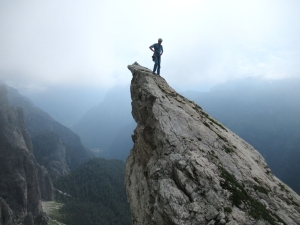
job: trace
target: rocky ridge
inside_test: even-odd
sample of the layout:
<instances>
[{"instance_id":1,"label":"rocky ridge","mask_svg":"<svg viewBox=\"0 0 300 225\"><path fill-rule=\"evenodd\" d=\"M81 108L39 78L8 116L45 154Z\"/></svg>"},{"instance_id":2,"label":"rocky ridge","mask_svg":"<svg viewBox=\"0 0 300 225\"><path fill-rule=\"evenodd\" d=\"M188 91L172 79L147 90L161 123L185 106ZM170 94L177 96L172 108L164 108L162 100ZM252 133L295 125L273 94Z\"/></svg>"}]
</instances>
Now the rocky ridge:
<instances>
[{"instance_id":1,"label":"rocky ridge","mask_svg":"<svg viewBox=\"0 0 300 225\"><path fill-rule=\"evenodd\" d=\"M126 171L125 180L128 200L130 204L133 224L139 225L172 224L215 225L219 224L234 225L261 225L276 224L295 225L300 224L300 198L295 192L273 175L262 156L250 145L202 110L200 106L182 96L172 89L163 78L153 75L151 70L134 63L128 66L133 76L131 83L132 109L132 115L138 124L132 137L134 146L126 162Z\"/></svg>"},{"instance_id":2,"label":"rocky ridge","mask_svg":"<svg viewBox=\"0 0 300 225\"><path fill-rule=\"evenodd\" d=\"M37 163L33 154L33 150L31 140L25 127L24 115L22 107L11 107L8 101L6 88L0 85L0 181L0 224L43 224L47 223L43 215L41 203L41 198L48 200L53 199L53 189L51 179L46 169Z\"/></svg>"}]
</instances>

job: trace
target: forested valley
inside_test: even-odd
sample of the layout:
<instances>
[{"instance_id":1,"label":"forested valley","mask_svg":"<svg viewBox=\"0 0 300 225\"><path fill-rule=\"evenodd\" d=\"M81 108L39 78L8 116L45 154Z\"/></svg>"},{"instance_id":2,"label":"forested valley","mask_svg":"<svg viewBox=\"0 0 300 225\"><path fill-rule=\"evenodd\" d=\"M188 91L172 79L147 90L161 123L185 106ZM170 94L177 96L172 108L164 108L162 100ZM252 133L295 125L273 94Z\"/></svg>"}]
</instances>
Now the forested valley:
<instances>
[{"instance_id":1,"label":"forested valley","mask_svg":"<svg viewBox=\"0 0 300 225\"><path fill-rule=\"evenodd\" d=\"M108 160L99 158L95 158L81 165L69 174L54 180L54 186L58 191L56 193L56 201L62 202L64 205L60 210L60 221L69 225L100 225L130 225L131 222L129 206L126 195L124 183L125 163L119 160Z\"/></svg>"}]
</instances>

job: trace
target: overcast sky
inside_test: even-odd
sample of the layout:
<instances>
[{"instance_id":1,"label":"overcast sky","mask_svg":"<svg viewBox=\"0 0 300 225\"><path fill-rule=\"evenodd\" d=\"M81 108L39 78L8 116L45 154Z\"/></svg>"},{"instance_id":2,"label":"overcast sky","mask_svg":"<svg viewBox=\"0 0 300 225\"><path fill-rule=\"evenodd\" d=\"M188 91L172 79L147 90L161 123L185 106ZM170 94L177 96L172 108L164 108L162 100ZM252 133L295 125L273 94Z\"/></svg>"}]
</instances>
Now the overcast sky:
<instances>
[{"instance_id":1,"label":"overcast sky","mask_svg":"<svg viewBox=\"0 0 300 225\"><path fill-rule=\"evenodd\" d=\"M170 85L183 90L191 89L200 90L230 79L251 76L264 76L270 79L276 79L300 75L300 0L235 0L218 1L186 0L182 1L174 0L101 0L0 0L0 79L15 87L35 91L42 91L55 85L66 86L82 86L94 88L108 89L117 84L129 84L132 76L126 66L136 61L142 65L152 69L151 52L149 48L159 37L163 39L164 52L162 59L161 75L166 78Z\"/></svg>"}]
</instances>

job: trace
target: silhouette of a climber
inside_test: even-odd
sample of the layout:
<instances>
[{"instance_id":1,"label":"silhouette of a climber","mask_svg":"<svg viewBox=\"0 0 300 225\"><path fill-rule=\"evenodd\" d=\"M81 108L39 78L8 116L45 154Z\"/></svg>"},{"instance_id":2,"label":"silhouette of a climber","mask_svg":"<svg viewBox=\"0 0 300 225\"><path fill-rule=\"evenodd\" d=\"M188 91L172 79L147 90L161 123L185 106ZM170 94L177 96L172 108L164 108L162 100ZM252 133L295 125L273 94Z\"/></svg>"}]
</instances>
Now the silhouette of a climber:
<instances>
[{"instance_id":1,"label":"silhouette of a climber","mask_svg":"<svg viewBox=\"0 0 300 225\"><path fill-rule=\"evenodd\" d=\"M163 40L160 38L159 38L157 43L154 44L149 47L151 51L152 51L154 52L153 57L153 61L155 62L153 70L153 74L155 74L157 68L157 75L160 75L160 68L161 60L161 56L163 53L163 46L161 44Z\"/></svg>"}]
</instances>

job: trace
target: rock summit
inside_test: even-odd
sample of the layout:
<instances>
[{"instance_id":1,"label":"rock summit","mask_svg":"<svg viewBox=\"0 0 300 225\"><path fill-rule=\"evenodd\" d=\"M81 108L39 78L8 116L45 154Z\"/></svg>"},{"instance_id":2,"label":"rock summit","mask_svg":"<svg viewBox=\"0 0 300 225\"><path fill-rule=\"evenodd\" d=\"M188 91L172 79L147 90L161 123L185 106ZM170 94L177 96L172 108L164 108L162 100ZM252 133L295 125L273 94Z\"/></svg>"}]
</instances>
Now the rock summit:
<instances>
[{"instance_id":1,"label":"rock summit","mask_svg":"<svg viewBox=\"0 0 300 225\"><path fill-rule=\"evenodd\" d=\"M150 70L136 63L128 66L133 76L131 83L132 113L137 125L133 135L134 146L126 162L126 175L125 180L128 199L131 209L132 220L134 225L161 225L165 224L180 225L217 225L221 224L232 225L281 225L300 225L300 198L295 192L273 175L265 161L258 151L219 122L204 112L200 106L182 96L169 86L165 79L152 74Z\"/></svg>"}]
</instances>

